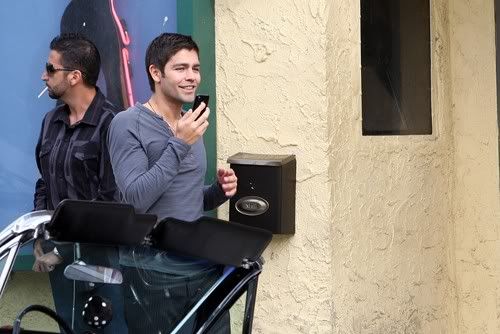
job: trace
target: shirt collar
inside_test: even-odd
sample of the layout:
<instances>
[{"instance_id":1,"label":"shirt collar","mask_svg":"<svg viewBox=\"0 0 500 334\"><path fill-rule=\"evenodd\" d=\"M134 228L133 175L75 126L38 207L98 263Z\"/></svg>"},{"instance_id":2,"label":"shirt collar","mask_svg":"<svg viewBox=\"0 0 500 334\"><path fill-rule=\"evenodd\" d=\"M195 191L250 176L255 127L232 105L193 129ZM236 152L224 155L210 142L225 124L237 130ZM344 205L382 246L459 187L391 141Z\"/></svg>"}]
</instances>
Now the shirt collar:
<instances>
[{"instance_id":1,"label":"shirt collar","mask_svg":"<svg viewBox=\"0 0 500 334\"><path fill-rule=\"evenodd\" d=\"M85 113L83 118L76 124L80 124L84 123L93 126L97 126L99 122L101 107L105 99L104 95L96 85L96 94L94 98ZM69 108L66 104L62 104L64 105L59 106L55 116L52 122L63 122L69 126Z\"/></svg>"}]
</instances>

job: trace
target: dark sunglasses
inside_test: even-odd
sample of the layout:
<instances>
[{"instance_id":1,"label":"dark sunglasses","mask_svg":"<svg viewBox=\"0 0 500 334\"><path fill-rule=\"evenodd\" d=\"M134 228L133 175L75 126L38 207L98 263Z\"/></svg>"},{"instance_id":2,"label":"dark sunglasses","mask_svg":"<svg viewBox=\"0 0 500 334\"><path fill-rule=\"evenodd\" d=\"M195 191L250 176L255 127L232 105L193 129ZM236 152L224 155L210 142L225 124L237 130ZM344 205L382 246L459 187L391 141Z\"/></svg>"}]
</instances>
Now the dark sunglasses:
<instances>
[{"instance_id":1,"label":"dark sunglasses","mask_svg":"<svg viewBox=\"0 0 500 334\"><path fill-rule=\"evenodd\" d=\"M45 68L47 74L53 74L58 71L74 71L78 69L70 68L55 68L53 64L49 63L46 63Z\"/></svg>"}]
</instances>

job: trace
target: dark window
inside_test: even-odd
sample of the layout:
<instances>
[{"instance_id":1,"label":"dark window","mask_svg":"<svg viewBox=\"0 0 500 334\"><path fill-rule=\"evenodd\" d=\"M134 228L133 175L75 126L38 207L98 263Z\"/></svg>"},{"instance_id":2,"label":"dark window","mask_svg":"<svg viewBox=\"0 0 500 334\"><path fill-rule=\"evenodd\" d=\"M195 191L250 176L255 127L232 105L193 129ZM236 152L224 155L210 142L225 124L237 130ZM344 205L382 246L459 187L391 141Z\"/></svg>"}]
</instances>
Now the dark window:
<instances>
[{"instance_id":1,"label":"dark window","mask_svg":"<svg viewBox=\"0 0 500 334\"><path fill-rule=\"evenodd\" d=\"M362 97L363 135L395 135L432 134L431 103L430 44L430 9L429 0L361 0L361 27L362 89Z\"/></svg>"}]
</instances>

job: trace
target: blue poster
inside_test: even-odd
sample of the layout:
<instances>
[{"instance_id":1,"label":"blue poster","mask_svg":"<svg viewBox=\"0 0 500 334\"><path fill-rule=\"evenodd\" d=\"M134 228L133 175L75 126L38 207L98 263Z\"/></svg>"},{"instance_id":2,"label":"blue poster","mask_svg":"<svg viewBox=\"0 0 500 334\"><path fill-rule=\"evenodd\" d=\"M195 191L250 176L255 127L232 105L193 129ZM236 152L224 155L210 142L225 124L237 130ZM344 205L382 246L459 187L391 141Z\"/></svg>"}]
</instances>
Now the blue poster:
<instances>
[{"instance_id":1,"label":"blue poster","mask_svg":"<svg viewBox=\"0 0 500 334\"><path fill-rule=\"evenodd\" d=\"M137 101L145 101L150 94L144 62L146 48L153 38L163 32L173 32L177 31L176 0L151 0L145 1L107 0L43 0L16 0L3 4L0 14L0 58L3 63L0 67L2 112L2 121L0 127L0 227L5 226L23 214L33 209L33 197L35 182L39 177L34 154L43 116L55 106L55 102L43 91L45 87L41 77L49 52L49 44L53 37L63 32L78 32L84 34L95 43L101 54L102 61L100 78L97 84L113 103L124 109Z\"/></svg>"}]
</instances>

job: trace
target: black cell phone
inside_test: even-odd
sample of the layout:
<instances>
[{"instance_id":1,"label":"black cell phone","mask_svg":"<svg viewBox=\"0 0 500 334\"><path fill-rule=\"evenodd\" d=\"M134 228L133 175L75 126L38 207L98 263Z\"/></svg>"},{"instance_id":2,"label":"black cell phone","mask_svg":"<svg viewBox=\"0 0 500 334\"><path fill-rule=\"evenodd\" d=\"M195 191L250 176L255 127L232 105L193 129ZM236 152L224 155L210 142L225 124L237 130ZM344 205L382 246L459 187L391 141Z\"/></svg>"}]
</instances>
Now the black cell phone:
<instances>
[{"instance_id":1,"label":"black cell phone","mask_svg":"<svg viewBox=\"0 0 500 334\"><path fill-rule=\"evenodd\" d=\"M195 120L197 120L205 111L209 101L209 95L205 95L199 94L201 95L196 95L195 99L193 103L192 110L193 112L198 108L202 101L203 102L205 103L205 108L203 109Z\"/></svg>"}]
</instances>

